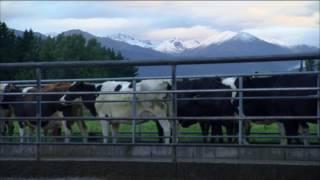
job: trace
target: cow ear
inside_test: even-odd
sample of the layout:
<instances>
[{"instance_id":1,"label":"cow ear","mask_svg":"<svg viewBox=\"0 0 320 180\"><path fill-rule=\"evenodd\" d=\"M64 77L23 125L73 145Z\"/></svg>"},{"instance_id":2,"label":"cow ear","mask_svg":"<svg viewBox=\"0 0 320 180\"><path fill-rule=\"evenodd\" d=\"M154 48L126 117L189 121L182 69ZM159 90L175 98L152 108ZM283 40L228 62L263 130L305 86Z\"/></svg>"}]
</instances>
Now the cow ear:
<instances>
[{"instance_id":1,"label":"cow ear","mask_svg":"<svg viewBox=\"0 0 320 180\"><path fill-rule=\"evenodd\" d=\"M82 86L84 85L84 82L83 81L79 81L78 80L77 85Z\"/></svg>"},{"instance_id":2,"label":"cow ear","mask_svg":"<svg viewBox=\"0 0 320 180\"><path fill-rule=\"evenodd\" d=\"M171 90L172 88L171 84L167 82L167 85L166 90Z\"/></svg>"},{"instance_id":3,"label":"cow ear","mask_svg":"<svg viewBox=\"0 0 320 180\"><path fill-rule=\"evenodd\" d=\"M14 90L16 87L14 84L10 83L5 87L5 91L8 92L10 92Z\"/></svg>"},{"instance_id":4,"label":"cow ear","mask_svg":"<svg viewBox=\"0 0 320 180\"><path fill-rule=\"evenodd\" d=\"M10 82L7 86L7 89L10 90L14 89L15 87L15 85L11 83Z\"/></svg>"}]
</instances>

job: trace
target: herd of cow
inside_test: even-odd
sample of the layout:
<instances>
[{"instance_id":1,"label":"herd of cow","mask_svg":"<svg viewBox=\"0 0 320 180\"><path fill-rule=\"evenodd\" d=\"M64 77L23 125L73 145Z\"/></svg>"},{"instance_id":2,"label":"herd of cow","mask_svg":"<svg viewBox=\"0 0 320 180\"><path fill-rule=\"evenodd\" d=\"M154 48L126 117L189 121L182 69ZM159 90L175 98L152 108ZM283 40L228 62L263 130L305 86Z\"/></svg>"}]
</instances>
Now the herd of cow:
<instances>
[{"instance_id":1,"label":"herd of cow","mask_svg":"<svg viewBox=\"0 0 320 180\"><path fill-rule=\"evenodd\" d=\"M317 101L318 93L317 89L307 90L291 90L243 91L242 95L239 78L231 77L227 78L214 77L210 78L177 79L176 90L190 90L192 91L176 93L176 113L179 127L188 127L199 122L205 142L223 143L223 138L219 137L223 134L222 127L225 127L228 137L228 143L233 143L237 141L236 135L239 131L239 113L246 117L262 117L255 119L245 120L243 132L248 136L250 132L250 122L270 123L278 123L280 134L287 138L281 138L281 144L292 143L308 143L308 138L300 138L296 136L307 137L309 130L308 123L317 123L317 119L308 118L304 119L268 119L267 116L317 116ZM103 136L103 142L108 144L109 136L109 126L111 124L112 142L116 143L117 132L121 123L133 123L130 119L133 113L132 102L134 88L137 93L135 97L137 101L135 106L137 123L143 123L149 118L155 117L160 139L166 143L170 143L172 135L172 121L165 118L172 117L172 104L171 96L172 82L168 79L141 80L135 84L125 81L107 81L103 83L95 84L82 82L49 84L42 86L40 90L35 87L28 87L22 88L12 84L0 84L1 106L1 117L7 117L11 116L28 118L37 116L37 104L29 101L36 101L38 96L34 92L40 91L44 93L41 97L42 102L41 111L41 117L64 117L81 116L83 106L89 111L93 117L99 117ZM242 78L242 84L244 89L269 88L282 88L317 87L317 75L279 75L277 76L248 76ZM83 120L68 121L64 120L48 120L42 120L41 128L46 136L51 129L53 135L60 135L63 128L65 136L65 141L69 143L72 132L71 124L76 123L79 127L83 141L87 142L88 134L86 125ZM31 134L37 126L34 120L24 121L20 120L19 125L20 142L24 141L25 129L27 126ZM10 121L2 121L1 130L2 135L10 135L9 130ZM240 93L244 98L242 103L243 112L239 111L239 97ZM221 116L234 117L230 119L216 119ZM180 117L200 117L194 119L178 118ZM201 117L214 117L212 120L208 119L204 120ZM159 93L145 93L148 91L156 91ZM271 98L280 96L288 98ZM248 143L245 137L242 142ZM91 94L77 92L92 92ZM217 90L215 91L204 91L206 90ZM211 129L211 136L208 135ZM51 92L61 92L56 94ZM295 96L295 98L288 97Z\"/></svg>"}]
</instances>

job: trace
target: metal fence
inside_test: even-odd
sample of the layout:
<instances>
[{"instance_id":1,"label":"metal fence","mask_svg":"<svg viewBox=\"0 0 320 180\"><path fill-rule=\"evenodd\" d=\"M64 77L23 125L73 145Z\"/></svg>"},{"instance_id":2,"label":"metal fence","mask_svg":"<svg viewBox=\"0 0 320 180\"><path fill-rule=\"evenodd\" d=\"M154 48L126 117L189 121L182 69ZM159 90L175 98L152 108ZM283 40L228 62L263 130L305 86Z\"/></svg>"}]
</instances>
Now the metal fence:
<instances>
[{"instance_id":1,"label":"metal fence","mask_svg":"<svg viewBox=\"0 0 320 180\"><path fill-rule=\"evenodd\" d=\"M295 72L273 73L245 74L220 74L201 76L177 76L176 72L177 66L195 64L223 64L232 63L265 62L303 60L320 60L320 54L298 54L296 55L279 55L275 56L243 57L212 58L202 59L172 60L145 61L135 60L114 62L110 61L45 62L15 63L0 63L0 70L13 70L20 68L34 69L36 73L36 80L30 80L4 81L1 83L13 83L23 87L30 86L36 86L39 92L30 92L30 94L36 95L36 101L12 102L15 103L25 103L36 104L37 112L35 117L0 117L0 121L28 121L32 120L36 121L36 136L25 137L25 139L35 138L31 141L25 141L22 143L41 144L102 144L101 139L106 138L96 134L88 136L89 141L85 142L79 141L71 141L67 143L60 141L42 141L46 138L41 135L41 122L45 120L56 121L63 119L55 117L43 117L42 113L42 103L57 103L57 101L43 101L41 96L55 94L132 94L132 98L130 101L132 105L132 116L120 118L83 116L79 117L64 117L63 120L84 120L87 122L101 120L132 120L131 127L131 132L125 132L116 137L108 137L109 139L116 138L127 138L127 140L115 143L118 145L136 145L143 144L164 145L177 146L192 145L221 146L221 144L203 144L201 142L204 137L199 132L195 133L181 133L177 120L192 120L196 119L199 121L236 120L238 123L238 131L237 135L231 136L222 135L216 136L207 136L211 138L226 138L228 137L237 138L237 143L228 145L237 146L252 145L254 144L244 144L244 139L249 138L273 138L278 139L289 138L286 136L279 136L278 133L269 134L264 132L247 135L243 132L245 122L252 119L259 120L293 120L306 119L304 120L317 119L316 133L305 136L289 137L294 138L313 140L313 146L319 146L320 136L320 72ZM191 92L238 92L239 96L232 99L239 101L239 114L235 116L197 117L177 117L177 95L180 93L189 93ZM59 68L76 67L93 67L97 66L101 67L146 66L164 66L162 65L171 66L171 76L161 77L138 77L116 78L61 79L52 79L48 80L42 79L42 73L47 69L61 67ZM265 100L269 98L276 99L317 99L317 115L311 116L278 116L258 117L246 116L243 112L243 99L251 99ZM248 76L302 75L303 74L318 74L317 87L276 88L263 88L255 89L243 88L242 78ZM72 82L76 81L93 82L101 82L110 80L123 81L131 81L133 84L133 92L40 92L40 88L45 84L61 82ZM171 93L171 98L166 102L170 104L171 112L169 117L137 117L136 110L137 94L148 94L151 93ZM236 89L213 89L191 90L183 90L177 89L177 81L181 78L200 78L202 77L235 77L239 78L239 87ZM162 120L166 119L171 121L172 132L170 137L161 137L171 139L170 144L163 144L156 142L158 137L157 133L151 132L146 133L137 131L137 120ZM137 81L145 79L171 79L172 85L172 90L162 91L154 91L142 92L135 89ZM298 96L256 97L244 97L243 92L250 92L281 91L285 92L292 90L304 92L307 91L316 91L317 93L311 96ZM21 142L14 140L20 137L14 136L1 136L0 144L20 144ZM0 95L6 95L10 96L19 95L23 93L1 93ZM230 99L230 97L213 97L209 100ZM186 98L181 100L198 100L201 98ZM83 138L80 136L71 136L70 138L76 139ZM153 141L141 141L140 138L151 139ZM127 101L115 100L111 102L129 102ZM190 141L182 141L183 138L188 139L193 139ZM270 146L269 144L262 144L262 146ZM99 139L99 140L90 141L90 139ZM109 141L106 145L110 144L115 145ZM271 146L280 146L276 143ZM99 101L102 103L111 103L109 102ZM64 137L51 137L54 138L66 138ZM91 101L82 101L85 102L93 102ZM6 104L2 101L1 104Z\"/></svg>"}]
</instances>

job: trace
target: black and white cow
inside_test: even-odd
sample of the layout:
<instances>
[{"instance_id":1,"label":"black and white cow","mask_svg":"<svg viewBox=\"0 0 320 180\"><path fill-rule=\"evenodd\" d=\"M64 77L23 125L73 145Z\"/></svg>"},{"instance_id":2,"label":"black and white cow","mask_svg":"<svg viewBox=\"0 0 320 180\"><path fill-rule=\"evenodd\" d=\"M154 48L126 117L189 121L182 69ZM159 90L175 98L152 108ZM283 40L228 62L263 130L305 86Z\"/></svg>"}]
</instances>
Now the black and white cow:
<instances>
[{"instance_id":1,"label":"black and white cow","mask_svg":"<svg viewBox=\"0 0 320 180\"><path fill-rule=\"evenodd\" d=\"M243 99L243 107L244 115L249 116L317 116L317 99L301 99L297 98L283 99ZM317 83L317 79L316 75L281 75L279 76L271 76L261 77L257 76L247 77L243 77L243 88L283 88L306 87L316 87ZM308 133L308 127L307 122L316 122L316 120L310 120L303 119L299 120L275 120L272 122L277 122L280 126L280 132L283 136L285 134L288 136L297 136L298 134L299 126L303 128L304 133ZM318 94L316 91L305 91L291 90L289 91L268 91L252 92L248 91L243 93L243 97L260 97L265 96L269 97L276 96L310 96ZM239 87L239 79L232 78L227 80L230 82L233 80L234 84L231 84L232 87ZM292 143L293 138L288 138L288 143ZM281 144L285 144L285 141L281 141ZM270 124L270 120L266 122ZM299 142L299 139L294 139ZM306 140L304 143L307 144Z\"/></svg>"},{"instance_id":2,"label":"black and white cow","mask_svg":"<svg viewBox=\"0 0 320 180\"><path fill-rule=\"evenodd\" d=\"M69 94L64 96L60 99L62 103L66 103L68 101L75 101L79 98L84 101L92 101L83 103L88 108L92 115L102 118L108 117L113 118L125 118L132 117L132 103L130 102L132 99L132 94L101 94L97 95L93 94ZM85 91L102 92L132 92L133 88L131 82L108 81L98 85L80 82L76 82L70 87L69 92L81 92ZM138 101L136 104L136 111L137 119L140 117L167 117L169 105L165 102L157 101L150 102L144 101ZM136 91L164 91L171 87L171 83L167 80L144 80L136 84ZM112 126L113 143L116 143L116 135L118 131L120 123L131 123L131 120L100 120L104 138L104 143L108 143L109 127L109 122ZM168 94L164 93L157 94L137 94L137 100L166 100ZM167 120L157 120L163 129L166 137L165 139L165 143L169 143L169 138L171 131L170 122ZM139 124L147 121L136 120ZM127 102L111 102L114 101L120 101L129 101ZM102 102L94 102L96 101L104 101Z\"/></svg>"},{"instance_id":3,"label":"black and white cow","mask_svg":"<svg viewBox=\"0 0 320 180\"><path fill-rule=\"evenodd\" d=\"M203 92L181 93L177 94L177 115L180 116L193 117L218 116L233 116L237 110L236 106L232 102L232 92ZM193 124L199 123L201 128L202 133L204 136L208 136L210 127L212 136L222 135L222 126L225 127L229 136L236 135L238 129L237 126L237 120L236 118L233 120L196 120L198 119L190 120L179 120L180 125L183 127L188 127ZM207 89L211 90L220 89L230 89L230 87L223 84L221 78L206 78L188 79L184 79L180 81L177 81L177 90L200 90ZM198 98L198 100L183 100L183 98ZM223 142L223 138L218 138L218 142L221 143ZM232 138L228 138L228 142L231 143L232 142ZM215 142L215 138L211 138L211 142ZM207 138L204 138L204 141L207 142ZM219 99L209 99L211 98L221 98Z\"/></svg>"}]
</instances>

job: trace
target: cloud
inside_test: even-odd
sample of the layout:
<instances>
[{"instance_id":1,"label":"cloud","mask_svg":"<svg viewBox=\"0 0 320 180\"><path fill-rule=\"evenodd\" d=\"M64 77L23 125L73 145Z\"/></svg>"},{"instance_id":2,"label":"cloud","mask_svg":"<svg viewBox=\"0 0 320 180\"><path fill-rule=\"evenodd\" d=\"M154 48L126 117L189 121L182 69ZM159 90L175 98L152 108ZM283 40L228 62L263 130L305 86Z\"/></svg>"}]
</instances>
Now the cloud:
<instances>
[{"instance_id":1,"label":"cloud","mask_svg":"<svg viewBox=\"0 0 320 180\"><path fill-rule=\"evenodd\" d=\"M273 42L285 45L289 45L306 44L318 47L320 46L319 41L320 43L320 32L319 28L315 27L314 28L302 27L295 27L277 26L279 27L261 28L245 29L244 31L248 32L261 38L270 42Z\"/></svg>"},{"instance_id":2,"label":"cloud","mask_svg":"<svg viewBox=\"0 0 320 180\"><path fill-rule=\"evenodd\" d=\"M264 30L274 34L277 39L282 39L278 34L285 35L285 30L295 32L295 36L304 36L299 40L306 40L306 42L311 42L310 37L314 36L315 31L305 31L305 29L314 29L320 27L319 9L320 1L96 1L92 2L86 1L67 2L53 1L0 1L0 9L1 21L5 21L11 28L22 29L30 28L44 33L53 32L59 32L70 29L81 29L97 35L103 35L116 33L120 32L125 33L143 38L162 40L167 38L178 37L182 39L189 39L193 38L201 40L210 35L218 34L223 31L242 31L247 30L262 33ZM297 37L292 36L292 41L297 41ZM268 32L263 34L265 35L272 36ZM299 35L302 33L310 33L307 35ZM284 41L291 41L284 37Z\"/></svg>"},{"instance_id":3,"label":"cloud","mask_svg":"<svg viewBox=\"0 0 320 180\"><path fill-rule=\"evenodd\" d=\"M112 33L117 32L121 32L125 30L132 30L131 32L135 32L134 29L137 29L137 27L143 28L143 27L147 28L150 24L148 21L134 18L90 18L82 19L67 18L63 19L24 19L14 20L7 24L9 25L22 30L26 29L33 29L34 31L38 31L44 33L56 32L60 33L60 32L72 29L79 29L101 36L105 36ZM23 25L22 21L29 21L28 25Z\"/></svg>"},{"instance_id":4,"label":"cloud","mask_svg":"<svg viewBox=\"0 0 320 180\"><path fill-rule=\"evenodd\" d=\"M168 28L159 29L148 32L146 32L146 38L158 40L169 39L176 37L180 39L187 40L194 39L199 40L203 40L209 37L210 36L220 33L220 32L212 28L205 26L195 26L187 28L184 27Z\"/></svg>"}]
</instances>

